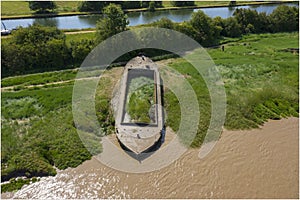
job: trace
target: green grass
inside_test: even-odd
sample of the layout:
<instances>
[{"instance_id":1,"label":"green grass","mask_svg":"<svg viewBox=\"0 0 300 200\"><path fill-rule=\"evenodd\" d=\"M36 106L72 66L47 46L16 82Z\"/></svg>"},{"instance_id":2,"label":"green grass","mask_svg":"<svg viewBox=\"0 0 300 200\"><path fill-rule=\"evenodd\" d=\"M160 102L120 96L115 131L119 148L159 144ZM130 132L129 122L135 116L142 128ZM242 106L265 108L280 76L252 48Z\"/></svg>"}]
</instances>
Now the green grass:
<instances>
[{"instance_id":1,"label":"green grass","mask_svg":"<svg viewBox=\"0 0 300 200\"><path fill-rule=\"evenodd\" d=\"M3 17L22 16L26 16L34 14L34 12L29 9L27 1L1 1L1 16ZM53 1L56 3L57 7L54 11L58 13L77 13L78 9L79 1ZM198 6L204 7L211 6L227 6L229 3L229 1L217 1L213 0L215 1L195 1L195 5ZM158 8L158 10L166 8L173 7L173 6L170 1L163 1L163 7L165 8ZM255 1L251 2L247 1L237 1L237 4L246 4L261 3L263 2ZM138 10L140 9L135 9Z\"/></svg>"},{"instance_id":2,"label":"green grass","mask_svg":"<svg viewBox=\"0 0 300 200\"><path fill-rule=\"evenodd\" d=\"M127 94L126 110L130 116L131 118L131 122L136 123L151 123L151 116L149 115L149 111L152 105L154 105L154 85L153 80L143 77L139 77L131 80L129 87L128 96Z\"/></svg>"},{"instance_id":3,"label":"green grass","mask_svg":"<svg viewBox=\"0 0 300 200\"><path fill-rule=\"evenodd\" d=\"M198 6L206 6L221 5L225 5L227 6L229 2L230 1L195 1L195 5ZM163 7L173 7L172 3L170 2L172 1L163 1Z\"/></svg>"},{"instance_id":4,"label":"green grass","mask_svg":"<svg viewBox=\"0 0 300 200\"><path fill-rule=\"evenodd\" d=\"M102 76L99 82L99 84L96 91L95 98L95 104L96 114L103 132L107 135L114 133L115 127L114 129L115 121L112 108L110 102L113 96L113 92L116 85L121 76L123 69L123 67L115 67L111 69L106 71L106 76L104 77Z\"/></svg>"},{"instance_id":5,"label":"green grass","mask_svg":"<svg viewBox=\"0 0 300 200\"><path fill-rule=\"evenodd\" d=\"M78 136L73 121L71 105L73 85L61 85L57 87L27 90L27 89L16 92L2 92L2 99L1 103L2 107L2 125L1 130L2 134L1 157L2 164L1 173L2 180L4 181L16 176L25 176L29 177L51 175L56 174L56 170L52 167L55 166L60 169L64 169L68 167L76 167L84 161L91 158L91 154L86 149L81 142Z\"/></svg>"},{"instance_id":6,"label":"green grass","mask_svg":"<svg viewBox=\"0 0 300 200\"><path fill-rule=\"evenodd\" d=\"M1 16L6 16L29 15L35 13L28 8L28 2L24 1L1 1ZM78 12L78 6L79 2L77 1L55 1L57 8L54 10L59 13L70 12ZM224 5L228 5L228 1L196 1L196 5L199 6ZM163 4L164 7L173 7L171 3L168 1L164 1Z\"/></svg>"},{"instance_id":7,"label":"green grass","mask_svg":"<svg viewBox=\"0 0 300 200\"><path fill-rule=\"evenodd\" d=\"M298 69L299 63L297 54L281 51L287 48L298 48L298 33L282 33L278 34L265 34L244 36L240 41L226 44L224 53L219 49L210 49L208 52L217 65L217 68L220 72L224 81L227 98L227 112L225 124L225 128L230 129L243 129L256 128L261 125L269 119L279 119L283 117L293 116L298 117L298 111L299 107L298 102L298 97L299 93L298 88L299 82ZM203 140L209 123L210 113L209 95L202 78L195 71L191 65L183 60L179 59L171 65L171 66L183 74L187 74L191 76L188 80L197 94L199 103L202 120L200 120L198 132L192 146L199 146ZM178 122L180 119L180 111L178 107L177 110L170 106L176 102L176 97L167 91L165 97L167 112L170 112L167 123L175 130L178 130Z\"/></svg>"},{"instance_id":8,"label":"green grass","mask_svg":"<svg viewBox=\"0 0 300 200\"><path fill-rule=\"evenodd\" d=\"M28 2L24 1L1 1L1 16L19 15L32 14L33 12L29 10Z\"/></svg>"},{"instance_id":9,"label":"green grass","mask_svg":"<svg viewBox=\"0 0 300 200\"><path fill-rule=\"evenodd\" d=\"M70 34L66 34L66 43L69 45L71 41L76 42L80 42L82 40L93 40L95 37L95 33L93 32L90 32L86 33L82 33Z\"/></svg>"},{"instance_id":10,"label":"green grass","mask_svg":"<svg viewBox=\"0 0 300 200\"><path fill-rule=\"evenodd\" d=\"M32 74L24 76L20 76L10 77L2 79L1 84L2 87L15 86L23 86L34 85L50 83L55 82L71 80L75 78L77 73L77 72L76 68L75 70L71 69L73 70L66 70L51 72L40 73L36 74Z\"/></svg>"},{"instance_id":11,"label":"green grass","mask_svg":"<svg viewBox=\"0 0 300 200\"><path fill-rule=\"evenodd\" d=\"M1 16L9 16L26 15L30 15L34 13L34 12L29 9L28 2L26 1L1 1ZM57 7L55 10L55 11L60 13L65 12L75 12L77 11L78 1L55 1Z\"/></svg>"},{"instance_id":12,"label":"green grass","mask_svg":"<svg viewBox=\"0 0 300 200\"><path fill-rule=\"evenodd\" d=\"M12 179L9 183L3 184L1 186L1 192L12 192L20 189L25 185L27 185L31 183L35 183L35 182L39 181L39 179L34 177L35 178L27 179Z\"/></svg>"},{"instance_id":13,"label":"green grass","mask_svg":"<svg viewBox=\"0 0 300 200\"><path fill-rule=\"evenodd\" d=\"M59 12L77 12L78 10L78 6L80 2L78 1L55 1L55 2L57 6L56 11Z\"/></svg>"}]
</instances>

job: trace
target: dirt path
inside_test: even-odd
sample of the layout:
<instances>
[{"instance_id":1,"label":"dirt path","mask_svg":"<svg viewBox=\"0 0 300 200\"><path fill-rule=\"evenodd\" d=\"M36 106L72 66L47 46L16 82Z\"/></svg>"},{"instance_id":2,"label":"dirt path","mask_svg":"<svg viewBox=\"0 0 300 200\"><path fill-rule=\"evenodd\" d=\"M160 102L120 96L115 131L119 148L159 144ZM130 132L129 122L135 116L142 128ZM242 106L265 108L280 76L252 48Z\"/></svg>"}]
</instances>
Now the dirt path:
<instances>
[{"instance_id":1,"label":"dirt path","mask_svg":"<svg viewBox=\"0 0 300 200\"><path fill-rule=\"evenodd\" d=\"M23 85L17 85L5 87L1 88L1 92L10 91L10 92L13 91L14 88L20 86L23 88L21 89L27 89L35 87L41 88L42 87L53 85L57 85L67 83L69 83L73 81L80 80L89 80L99 78L97 77L89 77L85 78L81 78L68 80L64 81L60 81L48 83L43 84L29 85L21 86Z\"/></svg>"},{"instance_id":2,"label":"dirt path","mask_svg":"<svg viewBox=\"0 0 300 200\"><path fill-rule=\"evenodd\" d=\"M299 124L298 118L290 118L277 121L269 121L260 129L245 131L224 131L220 139L210 154L201 160L198 156L199 150L195 149L190 150L179 159L167 167L160 170L148 173L140 174L125 173L111 169L98 162L95 158L85 162L77 168L60 171L56 177L44 177L40 182L24 187L19 191L14 194L14 198L109 198L107 197L116 198L298 198L299 187L298 180L299 175L298 160L299 134L298 136ZM3 194L2 198L10 196L8 194Z\"/></svg>"}]
</instances>

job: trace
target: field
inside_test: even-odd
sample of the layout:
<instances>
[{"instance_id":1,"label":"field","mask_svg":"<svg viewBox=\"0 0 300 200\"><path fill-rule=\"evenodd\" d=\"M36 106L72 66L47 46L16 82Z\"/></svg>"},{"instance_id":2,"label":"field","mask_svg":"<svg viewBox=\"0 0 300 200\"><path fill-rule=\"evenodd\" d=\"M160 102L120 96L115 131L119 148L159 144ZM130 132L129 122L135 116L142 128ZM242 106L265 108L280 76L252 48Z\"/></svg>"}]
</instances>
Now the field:
<instances>
[{"instance_id":1,"label":"field","mask_svg":"<svg viewBox=\"0 0 300 200\"><path fill-rule=\"evenodd\" d=\"M4 17L21 16L34 14L34 12L29 9L27 1L1 1L1 16ZM78 6L80 1L53 1L56 3L57 7L54 11L58 13L72 13L78 12ZM195 5L200 7L215 6L227 6L229 3L229 1L195 1ZM170 1L163 1L163 6L164 8L173 7L173 6ZM237 4L249 4L249 1L237 1ZM260 3L262 3L258 1L256 2L255 1L250 3Z\"/></svg>"},{"instance_id":2,"label":"field","mask_svg":"<svg viewBox=\"0 0 300 200\"><path fill-rule=\"evenodd\" d=\"M10 16L25 15L29 15L35 13L29 9L27 1L1 1L1 16ZM78 3L78 1L55 1L55 2L57 6L56 11L59 12L73 12L77 11Z\"/></svg>"},{"instance_id":3,"label":"field","mask_svg":"<svg viewBox=\"0 0 300 200\"><path fill-rule=\"evenodd\" d=\"M91 158L91 154L85 149L78 136L73 122L72 111L72 97L73 83L77 70L66 70L57 72L51 72L6 78L2 79L1 119L2 125L1 129L2 133L1 153L2 181L18 176L24 176L31 177L47 175L54 175L56 172L53 166L62 169L69 167L76 167L84 161ZM298 94L299 77L298 75L299 57L298 53L285 51L289 48L298 48L298 33L280 33L278 34L265 34L244 36L239 40L232 42L226 39L225 50L217 49L207 49L209 53L215 62L225 84L227 99L227 111L225 129L242 129L257 128L269 119L277 119L290 116L298 116ZM210 99L208 91L202 78L186 61L179 58L163 61L186 76L197 95L200 107L201 117L197 136L191 146L196 147L201 146L210 118ZM98 118L106 134L112 134L114 121L110 107L110 101L115 84L122 73L122 68L117 67L109 70L100 82L96 95L96 110ZM176 131L180 121L180 109L177 98L171 92L167 90L164 97L168 118L166 124ZM96 145L94 153L101 153L101 145ZM16 187L3 186L3 188L16 189ZM88 76L95 76L100 75L92 73Z\"/></svg>"}]
</instances>

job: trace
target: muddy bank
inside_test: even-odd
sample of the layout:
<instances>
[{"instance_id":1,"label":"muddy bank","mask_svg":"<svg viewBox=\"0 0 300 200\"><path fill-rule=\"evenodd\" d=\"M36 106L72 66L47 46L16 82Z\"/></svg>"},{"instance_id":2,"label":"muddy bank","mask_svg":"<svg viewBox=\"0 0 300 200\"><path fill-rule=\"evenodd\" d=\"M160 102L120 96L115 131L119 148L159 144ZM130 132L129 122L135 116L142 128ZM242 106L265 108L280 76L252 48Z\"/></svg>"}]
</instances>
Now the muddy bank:
<instances>
[{"instance_id":1,"label":"muddy bank","mask_svg":"<svg viewBox=\"0 0 300 200\"><path fill-rule=\"evenodd\" d=\"M108 168L94 159L85 162L77 168L61 171L54 177L46 177L41 179L41 181L24 187L19 191L14 194L2 194L2 198L8 197L21 198L131 198L298 198L298 179L299 175L298 166L298 143L299 139L298 132L299 127L298 118L290 118L277 121L269 121L262 128L248 131L224 131L219 141L211 152L204 159L198 159L199 149L193 149L188 151L178 160L167 167L157 171L140 174L125 173Z\"/></svg>"}]
</instances>

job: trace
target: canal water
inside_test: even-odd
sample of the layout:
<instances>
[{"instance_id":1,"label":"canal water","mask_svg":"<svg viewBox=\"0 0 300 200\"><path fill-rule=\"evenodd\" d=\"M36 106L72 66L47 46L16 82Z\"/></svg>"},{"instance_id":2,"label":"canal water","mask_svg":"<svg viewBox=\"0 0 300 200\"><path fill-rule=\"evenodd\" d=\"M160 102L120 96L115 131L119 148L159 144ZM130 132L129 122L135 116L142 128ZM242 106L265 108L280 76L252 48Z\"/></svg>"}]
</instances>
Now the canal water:
<instances>
[{"instance_id":1,"label":"canal water","mask_svg":"<svg viewBox=\"0 0 300 200\"><path fill-rule=\"evenodd\" d=\"M146 24L153 22L165 17L175 22L181 22L186 21L190 19L193 12L196 12L201 9L204 13L213 18L219 16L223 18L227 18L232 16L234 12L237 8L243 8L256 10L259 12L265 12L269 15L277 6L278 8L279 4L268 5L264 5L231 7L204 8L198 9L169 10L162 11L148 12L136 12L128 13L129 22L129 26L133 26L137 25ZM43 25L54 26L58 27L60 29L75 29L94 28L101 15L83 15L79 16L64 16L58 17L38 18L18 19L2 20L6 27L6 28L10 30L18 27L19 26L26 27L35 23ZM284 5L293 6L299 6L299 3L287 3Z\"/></svg>"}]
</instances>

